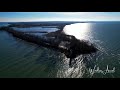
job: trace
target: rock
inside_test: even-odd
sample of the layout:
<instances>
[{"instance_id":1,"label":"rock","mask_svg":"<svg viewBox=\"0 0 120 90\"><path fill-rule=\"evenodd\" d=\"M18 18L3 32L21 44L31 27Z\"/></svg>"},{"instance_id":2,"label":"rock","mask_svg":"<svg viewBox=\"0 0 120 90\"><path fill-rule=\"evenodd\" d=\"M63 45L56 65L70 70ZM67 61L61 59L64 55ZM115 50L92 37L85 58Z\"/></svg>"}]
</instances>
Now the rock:
<instances>
[{"instance_id":1,"label":"rock","mask_svg":"<svg viewBox=\"0 0 120 90\"><path fill-rule=\"evenodd\" d=\"M45 35L48 37L48 41L50 37L55 37L55 39L51 39L51 41L57 44L59 48L63 48L68 51L65 52L65 53L68 58L74 58L78 55L83 54L87 54L92 53L97 51L97 50L94 45L87 41L82 41L77 39L73 36L71 35L67 35L62 32L62 30L58 30L60 31L53 32Z\"/></svg>"}]
</instances>

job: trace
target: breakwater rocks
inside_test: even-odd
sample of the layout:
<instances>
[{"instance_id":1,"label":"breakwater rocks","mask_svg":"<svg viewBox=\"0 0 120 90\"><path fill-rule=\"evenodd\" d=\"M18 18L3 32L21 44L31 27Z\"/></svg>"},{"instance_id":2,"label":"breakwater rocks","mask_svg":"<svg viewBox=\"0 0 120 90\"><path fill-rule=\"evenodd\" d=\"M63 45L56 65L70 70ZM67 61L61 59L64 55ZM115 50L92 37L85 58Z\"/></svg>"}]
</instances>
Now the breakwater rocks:
<instances>
[{"instance_id":1,"label":"breakwater rocks","mask_svg":"<svg viewBox=\"0 0 120 90\"><path fill-rule=\"evenodd\" d=\"M29 32L28 33L15 30L13 28L7 27L1 27L0 30L2 30L6 31L11 34L15 37L22 39L26 41L31 42L36 44L41 45L48 48L52 48L57 50L65 54L67 58L73 59L74 58L81 54L89 54L93 53L97 51L97 48L91 43L90 42L76 39L74 36L70 35L66 35L63 31L64 30L60 30L53 32L47 33L43 35L39 36L28 34Z\"/></svg>"}]
</instances>

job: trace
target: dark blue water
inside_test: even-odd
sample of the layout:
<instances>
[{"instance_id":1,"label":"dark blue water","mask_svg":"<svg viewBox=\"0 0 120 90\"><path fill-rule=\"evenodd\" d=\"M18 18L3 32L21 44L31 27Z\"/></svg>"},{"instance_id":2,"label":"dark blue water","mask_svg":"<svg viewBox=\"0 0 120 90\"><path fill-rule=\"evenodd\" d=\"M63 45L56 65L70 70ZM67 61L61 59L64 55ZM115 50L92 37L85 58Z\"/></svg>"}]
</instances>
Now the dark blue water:
<instances>
[{"instance_id":1,"label":"dark blue water","mask_svg":"<svg viewBox=\"0 0 120 90\"><path fill-rule=\"evenodd\" d=\"M69 67L69 59L65 57L65 55L59 52L39 46L35 45L36 44L29 43L13 37L6 32L2 31L0 31L0 77L20 77L18 78L27 77L35 78L39 77L44 78L42 77L54 78L59 77L57 78L62 78L62 77L66 78L70 77L71 78L110 78L108 77L115 78L120 77L120 26L120 22L101 22L97 23L93 22L95 23L86 23L72 24L68 26L65 26L64 30L66 34L68 34L76 36L76 38L83 40L88 40L96 45L96 46L99 50L98 52L93 54L81 55L75 58L76 62L72 68ZM90 69L94 70L94 67L99 67L99 70L94 73L90 73ZM109 70L111 70L115 68L114 72L103 73L101 72L107 70L107 65ZM26 30L30 30L28 29L26 28Z\"/></svg>"}]
</instances>

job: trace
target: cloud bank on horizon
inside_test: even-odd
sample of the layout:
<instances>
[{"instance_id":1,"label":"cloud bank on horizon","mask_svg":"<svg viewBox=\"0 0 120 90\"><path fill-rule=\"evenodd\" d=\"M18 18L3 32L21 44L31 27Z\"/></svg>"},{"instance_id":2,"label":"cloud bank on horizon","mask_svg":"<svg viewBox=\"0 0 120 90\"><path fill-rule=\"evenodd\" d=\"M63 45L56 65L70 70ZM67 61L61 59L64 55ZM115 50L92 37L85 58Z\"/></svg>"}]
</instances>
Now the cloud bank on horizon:
<instances>
[{"instance_id":1,"label":"cloud bank on horizon","mask_svg":"<svg viewBox=\"0 0 120 90\"><path fill-rule=\"evenodd\" d=\"M0 22L19 22L34 21L120 21L120 12L0 12Z\"/></svg>"}]
</instances>

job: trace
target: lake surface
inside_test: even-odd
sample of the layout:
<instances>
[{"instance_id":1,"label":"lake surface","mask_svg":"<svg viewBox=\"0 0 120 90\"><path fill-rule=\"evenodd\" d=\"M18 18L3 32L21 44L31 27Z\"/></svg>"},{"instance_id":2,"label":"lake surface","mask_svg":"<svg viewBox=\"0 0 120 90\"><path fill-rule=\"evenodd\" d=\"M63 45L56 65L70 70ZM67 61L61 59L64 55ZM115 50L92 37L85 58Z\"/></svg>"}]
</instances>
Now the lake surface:
<instances>
[{"instance_id":1,"label":"lake surface","mask_svg":"<svg viewBox=\"0 0 120 90\"><path fill-rule=\"evenodd\" d=\"M64 26L64 31L66 34L73 35L78 39L83 40L87 40L91 42L92 43L94 43L99 50L98 52L93 54L81 55L75 58L76 62L73 62L74 64L72 68L69 67L69 58L66 58L65 55L59 52L43 47L30 43L24 41L17 38L12 37L11 35L6 32L2 31L0 31L0 76L1 78L5 77L12 78L16 77L19 78L116 78L120 77L120 22L96 22L92 23L78 23ZM104 73L101 71L105 71L107 68L107 66L109 70L113 70L113 68L115 68L114 72L110 72ZM34 26L32 29L24 28L24 30L31 30L35 29L36 30L42 30L38 27L34 28ZM89 71L95 68L97 70L94 74ZM2 26L7 24L0 23L1 27ZM45 31L50 30L49 28L46 28ZM55 29L51 29L51 31L58 30L54 28ZM18 30L23 30L22 28Z\"/></svg>"}]
</instances>

